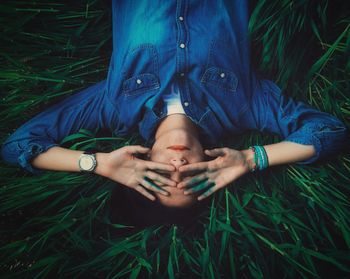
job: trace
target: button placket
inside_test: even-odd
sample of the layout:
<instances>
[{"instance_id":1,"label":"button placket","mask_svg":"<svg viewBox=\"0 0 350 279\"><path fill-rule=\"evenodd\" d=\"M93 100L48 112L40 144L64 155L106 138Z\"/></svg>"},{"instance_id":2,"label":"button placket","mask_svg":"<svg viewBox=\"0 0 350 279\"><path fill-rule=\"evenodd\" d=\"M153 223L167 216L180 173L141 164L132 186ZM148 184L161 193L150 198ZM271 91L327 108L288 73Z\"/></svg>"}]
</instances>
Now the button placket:
<instances>
[{"instance_id":1,"label":"button placket","mask_svg":"<svg viewBox=\"0 0 350 279\"><path fill-rule=\"evenodd\" d=\"M186 81L185 77L187 76L186 68L187 60L187 54L188 56L187 50L189 46L187 38L187 32L185 19L187 15L186 16L188 2L185 0L178 0L178 3L176 11L177 35L177 39L178 49L176 55L177 55L176 60L176 71L179 78L179 90L182 103L183 107L190 107L190 101L191 101L188 90L186 85ZM186 113L190 113L188 108Z\"/></svg>"}]
</instances>

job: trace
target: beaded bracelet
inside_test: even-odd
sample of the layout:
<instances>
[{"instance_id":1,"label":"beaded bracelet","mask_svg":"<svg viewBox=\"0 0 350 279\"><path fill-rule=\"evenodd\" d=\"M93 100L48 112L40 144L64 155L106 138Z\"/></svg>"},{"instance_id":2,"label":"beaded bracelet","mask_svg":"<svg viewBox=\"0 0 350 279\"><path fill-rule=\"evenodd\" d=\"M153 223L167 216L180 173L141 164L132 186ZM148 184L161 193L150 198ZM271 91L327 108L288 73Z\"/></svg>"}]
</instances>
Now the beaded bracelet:
<instances>
[{"instance_id":1,"label":"beaded bracelet","mask_svg":"<svg viewBox=\"0 0 350 279\"><path fill-rule=\"evenodd\" d=\"M250 171L251 172L255 172L258 168L258 162L257 157L255 152L255 148L256 147L252 146L248 148L251 149L254 153L254 160L253 158L254 162L254 166L255 165Z\"/></svg>"}]
</instances>

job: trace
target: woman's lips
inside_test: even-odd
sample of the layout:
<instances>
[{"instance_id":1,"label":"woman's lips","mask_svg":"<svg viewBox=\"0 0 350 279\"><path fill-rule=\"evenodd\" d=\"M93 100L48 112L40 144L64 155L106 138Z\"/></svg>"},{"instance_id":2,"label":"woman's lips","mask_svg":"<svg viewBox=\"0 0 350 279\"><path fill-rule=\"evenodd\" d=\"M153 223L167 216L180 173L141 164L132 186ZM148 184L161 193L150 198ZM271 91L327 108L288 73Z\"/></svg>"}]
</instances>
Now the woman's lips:
<instances>
[{"instance_id":1,"label":"woman's lips","mask_svg":"<svg viewBox=\"0 0 350 279\"><path fill-rule=\"evenodd\" d=\"M190 150L190 148L186 146L182 145L173 145L166 148L169 149L179 151Z\"/></svg>"}]
</instances>

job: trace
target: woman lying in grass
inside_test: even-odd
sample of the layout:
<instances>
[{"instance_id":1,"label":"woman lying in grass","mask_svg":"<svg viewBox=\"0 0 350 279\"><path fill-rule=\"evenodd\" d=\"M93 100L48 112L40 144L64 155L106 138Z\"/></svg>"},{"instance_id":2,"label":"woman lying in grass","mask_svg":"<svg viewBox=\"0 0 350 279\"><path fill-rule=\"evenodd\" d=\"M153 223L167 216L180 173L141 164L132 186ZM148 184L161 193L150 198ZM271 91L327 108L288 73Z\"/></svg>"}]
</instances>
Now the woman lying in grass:
<instances>
[{"instance_id":1,"label":"woman lying in grass","mask_svg":"<svg viewBox=\"0 0 350 279\"><path fill-rule=\"evenodd\" d=\"M345 144L346 129L343 123L333 116L282 95L279 88L271 81L259 79L251 69L248 35L248 11L246 1L214 1L203 3L199 1L165 1L160 7L157 1L113 1L113 50L107 79L74 95L47 109L20 127L3 145L2 154L6 161L20 166L33 173L40 173L41 169L75 172L92 172L110 179L136 191L152 201L157 200L161 205L173 208L189 208L251 171L262 170L270 166L295 162L306 164L337 154ZM76 151L60 147L60 141L68 135L83 129L107 129L119 135L127 135L138 131L151 148L139 146L127 146L108 153ZM221 139L243 133L249 130L255 130L277 134L284 140L279 143L239 150L217 147Z\"/></svg>"}]
</instances>

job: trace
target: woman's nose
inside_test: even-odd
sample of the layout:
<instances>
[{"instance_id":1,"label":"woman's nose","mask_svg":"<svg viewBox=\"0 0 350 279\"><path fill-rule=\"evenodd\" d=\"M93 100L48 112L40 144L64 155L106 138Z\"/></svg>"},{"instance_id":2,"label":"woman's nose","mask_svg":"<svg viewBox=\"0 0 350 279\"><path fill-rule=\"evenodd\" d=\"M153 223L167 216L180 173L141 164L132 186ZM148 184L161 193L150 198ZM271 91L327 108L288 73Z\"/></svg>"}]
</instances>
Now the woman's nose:
<instances>
[{"instance_id":1,"label":"woman's nose","mask_svg":"<svg viewBox=\"0 0 350 279\"><path fill-rule=\"evenodd\" d=\"M187 160L183 158L173 158L170 163L178 169L180 166L188 164Z\"/></svg>"}]
</instances>

